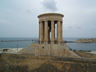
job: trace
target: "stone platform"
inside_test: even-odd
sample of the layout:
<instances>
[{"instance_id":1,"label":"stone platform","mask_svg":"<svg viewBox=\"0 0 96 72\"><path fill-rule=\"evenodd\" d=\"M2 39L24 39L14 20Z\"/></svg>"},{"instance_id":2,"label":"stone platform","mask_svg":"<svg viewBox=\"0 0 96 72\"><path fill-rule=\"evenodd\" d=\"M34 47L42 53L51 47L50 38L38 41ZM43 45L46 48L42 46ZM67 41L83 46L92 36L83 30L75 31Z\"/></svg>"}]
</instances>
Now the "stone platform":
<instances>
[{"instance_id":1,"label":"stone platform","mask_svg":"<svg viewBox=\"0 0 96 72\"><path fill-rule=\"evenodd\" d=\"M25 54L31 54L37 56L52 56L65 57L79 58L81 57L79 56L75 53L72 51L68 49L67 44L62 45L54 44L33 44L27 48L25 48L18 53Z\"/></svg>"}]
</instances>

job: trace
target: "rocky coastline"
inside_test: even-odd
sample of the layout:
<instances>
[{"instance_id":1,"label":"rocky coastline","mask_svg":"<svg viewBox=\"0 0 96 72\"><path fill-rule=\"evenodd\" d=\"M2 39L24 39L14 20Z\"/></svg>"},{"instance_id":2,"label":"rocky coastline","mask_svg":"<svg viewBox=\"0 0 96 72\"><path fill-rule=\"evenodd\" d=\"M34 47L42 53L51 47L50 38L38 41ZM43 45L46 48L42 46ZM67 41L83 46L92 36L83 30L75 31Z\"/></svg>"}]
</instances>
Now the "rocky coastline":
<instances>
[{"instance_id":1,"label":"rocky coastline","mask_svg":"<svg viewBox=\"0 0 96 72\"><path fill-rule=\"evenodd\" d=\"M79 42L90 43L96 42L96 38L90 38L86 39L80 39L75 42Z\"/></svg>"}]
</instances>

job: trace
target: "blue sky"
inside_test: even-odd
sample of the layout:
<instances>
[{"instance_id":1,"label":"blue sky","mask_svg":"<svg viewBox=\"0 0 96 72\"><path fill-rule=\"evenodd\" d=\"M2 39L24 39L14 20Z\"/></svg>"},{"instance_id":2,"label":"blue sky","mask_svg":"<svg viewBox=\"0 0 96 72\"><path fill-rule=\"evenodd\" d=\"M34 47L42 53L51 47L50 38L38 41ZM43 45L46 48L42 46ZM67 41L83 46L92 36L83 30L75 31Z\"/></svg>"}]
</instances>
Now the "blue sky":
<instances>
[{"instance_id":1,"label":"blue sky","mask_svg":"<svg viewBox=\"0 0 96 72\"><path fill-rule=\"evenodd\" d=\"M0 37L38 37L39 32L38 25L38 20L37 16L40 14L48 12L55 12L64 14L63 25L63 37L96 37L96 0L0 0Z\"/></svg>"}]
</instances>

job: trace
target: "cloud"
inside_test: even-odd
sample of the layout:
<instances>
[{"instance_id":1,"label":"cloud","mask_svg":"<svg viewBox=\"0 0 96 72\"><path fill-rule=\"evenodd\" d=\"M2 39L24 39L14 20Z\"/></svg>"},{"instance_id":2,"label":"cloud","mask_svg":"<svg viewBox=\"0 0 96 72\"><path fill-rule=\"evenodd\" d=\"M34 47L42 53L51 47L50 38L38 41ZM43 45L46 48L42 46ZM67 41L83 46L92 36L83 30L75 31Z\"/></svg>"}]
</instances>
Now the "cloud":
<instances>
[{"instance_id":1,"label":"cloud","mask_svg":"<svg viewBox=\"0 0 96 72\"><path fill-rule=\"evenodd\" d=\"M51 11L57 11L56 2L55 0L43 0L42 3L45 8Z\"/></svg>"},{"instance_id":2,"label":"cloud","mask_svg":"<svg viewBox=\"0 0 96 72\"><path fill-rule=\"evenodd\" d=\"M6 24L7 23L8 25L8 21L5 19L0 19L0 26L2 24Z\"/></svg>"}]
</instances>

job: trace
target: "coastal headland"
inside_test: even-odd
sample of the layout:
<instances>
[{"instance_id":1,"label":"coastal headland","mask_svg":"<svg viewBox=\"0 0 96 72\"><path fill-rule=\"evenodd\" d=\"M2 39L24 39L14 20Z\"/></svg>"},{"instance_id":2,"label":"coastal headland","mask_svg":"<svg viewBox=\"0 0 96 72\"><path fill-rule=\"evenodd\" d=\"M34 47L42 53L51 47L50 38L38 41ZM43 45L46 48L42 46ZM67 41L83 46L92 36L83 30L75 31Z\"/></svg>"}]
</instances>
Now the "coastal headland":
<instances>
[{"instance_id":1,"label":"coastal headland","mask_svg":"<svg viewBox=\"0 0 96 72\"><path fill-rule=\"evenodd\" d=\"M80 42L91 43L95 43L96 42L96 38L89 38L85 39L80 39L75 42Z\"/></svg>"}]
</instances>

